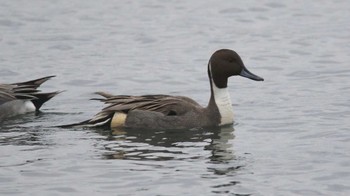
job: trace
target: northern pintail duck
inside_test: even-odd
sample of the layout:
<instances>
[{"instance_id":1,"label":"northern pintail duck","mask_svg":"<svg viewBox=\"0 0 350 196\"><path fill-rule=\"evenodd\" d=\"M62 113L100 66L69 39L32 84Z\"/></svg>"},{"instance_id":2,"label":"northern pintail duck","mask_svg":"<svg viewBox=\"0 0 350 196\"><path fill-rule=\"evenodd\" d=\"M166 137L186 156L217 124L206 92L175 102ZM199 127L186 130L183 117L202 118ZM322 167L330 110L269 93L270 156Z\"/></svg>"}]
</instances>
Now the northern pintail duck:
<instances>
[{"instance_id":1,"label":"northern pintail duck","mask_svg":"<svg viewBox=\"0 0 350 196\"><path fill-rule=\"evenodd\" d=\"M68 125L66 126L83 126L87 127L102 126L108 126L113 129L122 127L136 129L185 129L209 127L214 127L231 124L233 123L233 113L231 101L227 86L228 78L235 75L239 75L257 81L263 81L264 79L250 72L243 63L240 57L235 51L227 49L222 49L215 52L211 57L208 64L208 73L211 90L211 96L207 107L203 107L190 98L182 96L160 95L147 95L141 96L119 95L114 95L103 92L96 92L104 98L92 99L101 101L109 105L90 119L79 123Z\"/></svg>"},{"instance_id":2,"label":"northern pintail duck","mask_svg":"<svg viewBox=\"0 0 350 196\"><path fill-rule=\"evenodd\" d=\"M0 121L8 117L17 116L15 115L24 114L30 112L38 111L43 104L50 99L59 93L59 91L46 93L41 93L37 88L42 84L54 76L45 77L29 81L17 83L7 84L0 84Z\"/></svg>"}]
</instances>

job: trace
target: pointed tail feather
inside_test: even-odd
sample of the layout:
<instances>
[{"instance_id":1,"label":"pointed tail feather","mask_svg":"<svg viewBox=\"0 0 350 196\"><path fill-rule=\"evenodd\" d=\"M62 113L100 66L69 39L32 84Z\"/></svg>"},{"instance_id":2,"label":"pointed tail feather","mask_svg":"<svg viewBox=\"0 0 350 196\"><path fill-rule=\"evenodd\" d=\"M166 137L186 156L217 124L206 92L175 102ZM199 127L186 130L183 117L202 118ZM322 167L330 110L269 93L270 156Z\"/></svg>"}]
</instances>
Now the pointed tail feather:
<instances>
[{"instance_id":1,"label":"pointed tail feather","mask_svg":"<svg viewBox=\"0 0 350 196\"><path fill-rule=\"evenodd\" d=\"M40 93L34 94L35 98L36 99L31 100L35 106L37 111L38 110L39 110L43 104L58 94L64 91L55 91L57 92L44 93Z\"/></svg>"},{"instance_id":2,"label":"pointed tail feather","mask_svg":"<svg viewBox=\"0 0 350 196\"><path fill-rule=\"evenodd\" d=\"M95 94L99 95L106 98L110 98L114 96L114 95L109 93L103 92L95 92Z\"/></svg>"},{"instance_id":3,"label":"pointed tail feather","mask_svg":"<svg viewBox=\"0 0 350 196\"><path fill-rule=\"evenodd\" d=\"M83 122L69 124L65 125L59 125L55 127L62 128L67 128L82 127L87 127L85 126L89 125L90 118L89 120L81 121Z\"/></svg>"},{"instance_id":4,"label":"pointed tail feather","mask_svg":"<svg viewBox=\"0 0 350 196\"><path fill-rule=\"evenodd\" d=\"M40 86L42 84L48 80L53 77L55 77L55 75L51 75L53 76L49 76L37 79L24 82L14 83L12 84L15 85L20 85L18 86L24 85L28 85L32 86L32 85L36 87L36 88Z\"/></svg>"},{"instance_id":5,"label":"pointed tail feather","mask_svg":"<svg viewBox=\"0 0 350 196\"><path fill-rule=\"evenodd\" d=\"M110 126L110 125L113 115L109 115L104 118L102 118L98 120L91 119L76 123L69 124L65 125L60 125L55 127L64 128L80 128L97 127L101 127Z\"/></svg>"}]
</instances>

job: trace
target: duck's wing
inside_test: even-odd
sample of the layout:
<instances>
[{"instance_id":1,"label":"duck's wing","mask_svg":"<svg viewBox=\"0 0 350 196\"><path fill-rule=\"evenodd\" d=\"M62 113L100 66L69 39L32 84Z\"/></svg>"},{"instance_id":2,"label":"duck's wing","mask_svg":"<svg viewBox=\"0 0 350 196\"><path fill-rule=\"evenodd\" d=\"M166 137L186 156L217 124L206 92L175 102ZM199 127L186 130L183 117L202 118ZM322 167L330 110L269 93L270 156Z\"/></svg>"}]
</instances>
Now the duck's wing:
<instances>
[{"instance_id":1,"label":"duck's wing","mask_svg":"<svg viewBox=\"0 0 350 196\"><path fill-rule=\"evenodd\" d=\"M0 104L2 104L6 102L18 99L27 99L31 100L36 98L35 97L33 94L38 92L39 91L34 88L29 86L19 86L12 84L0 84Z\"/></svg>"},{"instance_id":2,"label":"duck's wing","mask_svg":"<svg viewBox=\"0 0 350 196\"><path fill-rule=\"evenodd\" d=\"M1 85L0 88L0 105L9 101L15 100L16 99L15 96L14 96L10 93L9 93L1 88Z\"/></svg>"},{"instance_id":3,"label":"duck's wing","mask_svg":"<svg viewBox=\"0 0 350 196\"><path fill-rule=\"evenodd\" d=\"M110 94L98 92L96 93L104 97L100 99L92 99L94 100L98 100L103 102L109 105L103 109L102 112L106 111L127 113L131 110L142 110L159 112L165 115L181 115L186 112L186 108L193 107L201 107L198 103L191 99L187 97L182 96L160 95L162 94L156 95L148 95L138 96L120 95L114 96Z\"/></svg>"},{"instance_id":4,"label":"duck's wing","mask_svg":"<svg viewBox=\"0 0 350 196\"><path fill-rule=\"evenodd\" d=\"M104 125L110 121L115 113L117 112L126 114L130 111L135 110L140 110L147 111L158 112L164 115L171 116L177 116L185 114L189 110L193 107L201 107L198 103L191 99L187 97L180 96L162 95L145 95L141 96L119 95L114 95L102 92L97 92L96 94L100 95L104 98L95 98L91 100L100 100L109 106L104 108L92 118L86 121L77 124L67 125L67 127L71 126L82 125L99 126Z\"/></svg>"}]
</instances>

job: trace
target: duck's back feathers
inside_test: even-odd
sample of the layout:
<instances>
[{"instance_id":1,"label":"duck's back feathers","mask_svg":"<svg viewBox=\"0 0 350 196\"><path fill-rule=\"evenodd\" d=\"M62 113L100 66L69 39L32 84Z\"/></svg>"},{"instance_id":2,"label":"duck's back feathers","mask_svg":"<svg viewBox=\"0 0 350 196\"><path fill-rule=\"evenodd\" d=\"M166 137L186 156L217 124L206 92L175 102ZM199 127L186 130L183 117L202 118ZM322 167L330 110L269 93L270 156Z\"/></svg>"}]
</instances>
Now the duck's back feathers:
<instances>
[{"instance_id":1,"label":"duck's back feathers","mask_svg":"<svg viewBox=\"0 0 350 196\"><path fill-rule=\"evenodd\" d=\"M34 80L24 82L8 84L0 84L0 104L9 101L17 99L35 99L39 98L36 95L41 91L37 90L37 88L46 81L55 76L49 76L45 77Z\"/></svg>"},{"instance_id":2,"label":"duck's back feathers","mask_svg":"<svg viewBox=\"0 0 350 196\"><path fill-rule=\"evenodd\" d=\"M94 99L92 100L98 100L103 102L109 105L103 109L102 112L107 111L128 113L131 110L138 110L153 111L162 113L165 115L180 115L182 114L191 107L200 107L200 105L193 100L187 97L181 96L159 95L151 95L135 96L123 95L113 96L109 94L108 95L106 98ZM102 95L106 95L108 94L101 94L99 91L97 94Z\"/></svg>"},{"instance_id":3,"label":"duck's back feathers","mask_svg":"<svg viewBox=\"0 0 350 196\"><path fill-rule=\"evenodd\" d=\"M132 111L139 111L164 116L170 116L175 117L184 115L188 112L194 110L199 110L203 109L198 103L191 99L187 97L182 96L160 95L162 94L156 95L130 96L131 95L113 95L108 93L102 92L97 92L97 94L104 98L95 98L91 100L97 100L109 105L104 108L92 118L89 120L74 124L64 126L64 127L75 126L95 126L110 125L113 119L115 114L123 114L128 115Z\"/></svg>"}]
</instances>

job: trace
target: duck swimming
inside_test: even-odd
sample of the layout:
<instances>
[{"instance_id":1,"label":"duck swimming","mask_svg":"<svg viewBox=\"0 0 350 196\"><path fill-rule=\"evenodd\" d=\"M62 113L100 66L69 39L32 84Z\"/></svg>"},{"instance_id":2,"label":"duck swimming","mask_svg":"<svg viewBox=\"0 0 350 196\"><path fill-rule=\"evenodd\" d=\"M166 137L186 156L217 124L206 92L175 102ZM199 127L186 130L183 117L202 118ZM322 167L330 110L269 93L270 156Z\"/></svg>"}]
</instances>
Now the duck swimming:
<instances>
[{"instance_id":1,"label":"duck swimming","mask_svg":"<svg viewBox=\"0 0 350 196\"><path fill-rule=\"evenodd\" d=\"M90 119L76 124L66 125L66 127L77 126L88 127L107 126L111 128L152 129L160 130L175 129L185 129L209 127L215 127L232 124L233 122L233 113L231 101L227 86L228 78L237 75L242 76L257 81L263 81L264 79L250 72L245 66L239 55L235 51L228 49L220 49L212 55L208 63L208 74L210 85L211 95L207 106L203 107L192 99L184 96L160 95L145 95L141 96L123 95L114 95L102 92L95 93L103 97L92 99L101 101L108 105Z\"/></svg>"},{"instance_id":2,"label":"duck swimming","mask_svg":"<svg viewBox=\"0 0 350 196\"><path fill-rule=\"evenodd\" d=\"M0 84L0 122L6 118L30 112L39 111L42 105L60 92L59 91L46 93L41 93L37 88L42 84L51 78L56 76L49 76L29 81L9 84Z\"/></svg>"}]
</instances>

